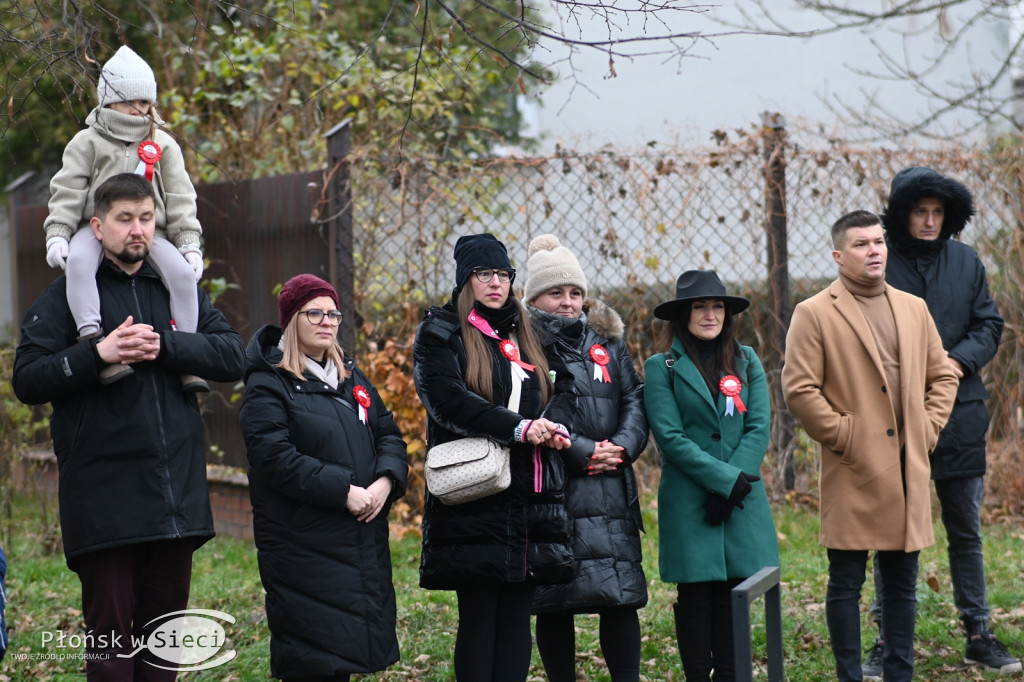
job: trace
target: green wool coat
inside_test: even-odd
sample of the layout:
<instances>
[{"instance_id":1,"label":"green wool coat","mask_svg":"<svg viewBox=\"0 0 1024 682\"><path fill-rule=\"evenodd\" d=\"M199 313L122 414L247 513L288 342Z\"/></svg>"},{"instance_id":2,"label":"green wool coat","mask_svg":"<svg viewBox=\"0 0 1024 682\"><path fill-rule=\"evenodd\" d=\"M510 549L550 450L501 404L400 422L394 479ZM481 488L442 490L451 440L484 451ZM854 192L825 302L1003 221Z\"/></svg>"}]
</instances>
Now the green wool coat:
<instances>
[{"instance_id":1,"label":"green wool coat","mask_svg":"<svg viewBox=\"0 0 1024 682\"><path fill-rule=\"evenodd\" d=\"M770 423L769 394L764 370L753 349L743 346L736 358L736 369L742 384L740 397L748 411L725 416L726 397L717 390L713 396L678 338L671 348L678 359L671 369L666 365L666 354L658 354L645 361L645 403L651 430L662 454L662 471L658 502L660 544L659 559L661 579L666 582L689 583L749 577L765 566L779 566L779 554L775 529L763 481L753 482L752 490L724 525L710 526L704 520L704 503L711 491L728 498L740 472L760 476L760 468L769 441Z\"/></svg>"}]
</instances>

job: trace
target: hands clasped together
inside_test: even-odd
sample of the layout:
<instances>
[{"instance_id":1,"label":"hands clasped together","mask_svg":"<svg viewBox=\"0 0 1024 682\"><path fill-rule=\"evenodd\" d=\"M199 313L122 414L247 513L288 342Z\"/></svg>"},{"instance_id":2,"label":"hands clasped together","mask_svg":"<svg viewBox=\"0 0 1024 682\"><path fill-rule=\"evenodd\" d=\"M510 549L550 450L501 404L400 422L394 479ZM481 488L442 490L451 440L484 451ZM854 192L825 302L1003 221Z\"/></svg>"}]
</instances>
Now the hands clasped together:
<instances>
[{"instance_id":1,"label":"hands clasped together","mask_svg":"<svg viewBox=\"0 0 1024 682\"><path fill-rule=\"evenodd\" d=\"M594 453L590 456L590 461L587 467L588 471L588 475L592 475L615 470L623 461L622 457L623 447L617 445L606 439L602 441L595 443Z\"/></svg>"},{"instance_id":2,"label":"hands clasped together","mask_svg":"<svg viewBox=\"0 0 1024 682\"><path fill-rule=\"evenodd\" d=\"M704 504L705 512L704 521L712 526L722 525L728 521L735 508L744 509L743 500L753 489L751 484L762 479L758 476L741 472L738 476L728 499L711 492Z\"/></svg>"},{"instance_id":3,"label":"hands clasped together","mask_svg":"<svg viewBox=\"0 0 1024 682\"><path fill-rule=\"evenodd\" d=\"M564 426L545 418L541 418L530 421L522 440L533 445L540 445L557 450L568 448L571 444L570 435Z\"/></svg>"},{"instance_id":4,"label":"hands clasped together","mask_svg":"<svg viewBox=\"0 0 1024 682\"><path fill-rule=\"evenodd\" d=\"M358 521L370 522L378 515L386 502L391 492L393 484L392 479L387 476L382 476L365 488L355 485L351 485L346 502L346 507L351 514L357 517Z\"/></svg>"},{"instance_id":5,"label":"hands clasped together","mask_svg":"<svg viewBox=\"0 0 1024 682\"><path fill-rule=\"evenodd\" d=\"M130 314L121 325L97 343L97 350L102 360L110 365L121 364L127 365L145 361L155 360L160 352L160 334L155 331L151 325L142 323L134 324L133 318Z\"/></svg>"}]
</instances>

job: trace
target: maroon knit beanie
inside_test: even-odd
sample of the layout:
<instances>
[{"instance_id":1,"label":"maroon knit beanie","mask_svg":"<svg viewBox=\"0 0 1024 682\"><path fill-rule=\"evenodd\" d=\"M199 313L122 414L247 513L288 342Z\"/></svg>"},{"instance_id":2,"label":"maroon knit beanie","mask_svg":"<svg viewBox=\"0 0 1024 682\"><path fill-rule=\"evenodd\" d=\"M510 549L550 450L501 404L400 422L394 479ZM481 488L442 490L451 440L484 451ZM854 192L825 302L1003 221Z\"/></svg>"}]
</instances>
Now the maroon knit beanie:
<instances>
[{"instance_id":1,"label":"maroon knit beanie","mask_svg":"<svg viewBox=\"0 0 1024 682\"><path fill-rule=\"evenodd\" d=\"M335 307L339 307L339 300L335 288L325 280L310 274L300 274L287 281L282 288L279 297L278 304L281 328L285 329L293 317L308 301L321 296L328 296L333 300Z\"/></svg>"}]
</instances>

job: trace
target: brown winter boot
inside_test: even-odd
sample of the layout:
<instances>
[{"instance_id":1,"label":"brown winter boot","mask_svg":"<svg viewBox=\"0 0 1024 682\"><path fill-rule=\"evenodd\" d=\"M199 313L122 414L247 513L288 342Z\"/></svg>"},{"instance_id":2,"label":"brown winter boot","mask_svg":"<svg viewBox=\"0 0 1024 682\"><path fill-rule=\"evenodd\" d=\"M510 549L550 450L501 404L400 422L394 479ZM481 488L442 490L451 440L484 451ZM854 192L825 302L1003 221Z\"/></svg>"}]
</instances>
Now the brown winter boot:
<instances>
[{"instance_id":1,"label":"brown winter boot","mask_svg":"<svg viewBox=\"0 0 1024 682\"><path fill-rule=\"evenodd\" d=\"M108 385L118 381L134 373L134 371L130 366L122 364L114 364L106 367L99 372L99 381L101 385Z\"/></svg>"},{"instance_id":2,"label":"brown winter boot","mask_svg":"<svg viewBox=\"0 0 1024 682\"><path fill-rule=\"evenodd\" d=\"M106 385L111 384L133 374L133 370L129 365L115 364L106 367L99 372L99 381L101 385ZM81 334L77 340L81 341L95 339L102 340L104 336L102 330L97 330L89 333Z\"/></svg>"},{"instance_id":3,"label":"brown winter boot","mask_svg":"<svg viewBox=\"0 0 1024 682\"><path fill-rule=\"evenodd\" d=\"M198 376L192 375L180 375L180 379L182 384L182 390L187 393L203 393L210 392L211 389L209 385L205 380Z\"/></svg>"}]
</instances>

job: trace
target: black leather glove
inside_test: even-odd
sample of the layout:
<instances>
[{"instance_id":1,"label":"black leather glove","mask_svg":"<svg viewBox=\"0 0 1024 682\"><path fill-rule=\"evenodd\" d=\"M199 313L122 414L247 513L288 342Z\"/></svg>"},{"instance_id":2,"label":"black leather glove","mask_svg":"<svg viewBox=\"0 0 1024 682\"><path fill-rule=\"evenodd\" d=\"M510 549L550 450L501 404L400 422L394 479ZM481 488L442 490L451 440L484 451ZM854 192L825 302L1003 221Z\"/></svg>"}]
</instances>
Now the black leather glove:
<instances>
[{"instance_id":1,"label":"black leather glove","mask_svg":"<svg viewBox=\"0 0 1024 682\"><path fill-rule=\"evenodd\" d=\"M740 509L744 508L742 501L752 490L751 483L761 480L759 476L751 475L741 472L738 476L728 499L729 504Z\"/></svg>"},{"instance_id":2,"label":"black leather glove","mask_svg":"<svg viewBox=\"0 0 1024 682\"><path fill-rule=\"evenodd\" d=\"M704 520L708 525L713 526L721 525L728 521L733 511L733 505L722 496L712 492L708 496L703 505L706 510Z\"/></svg>"}]
</instances>

